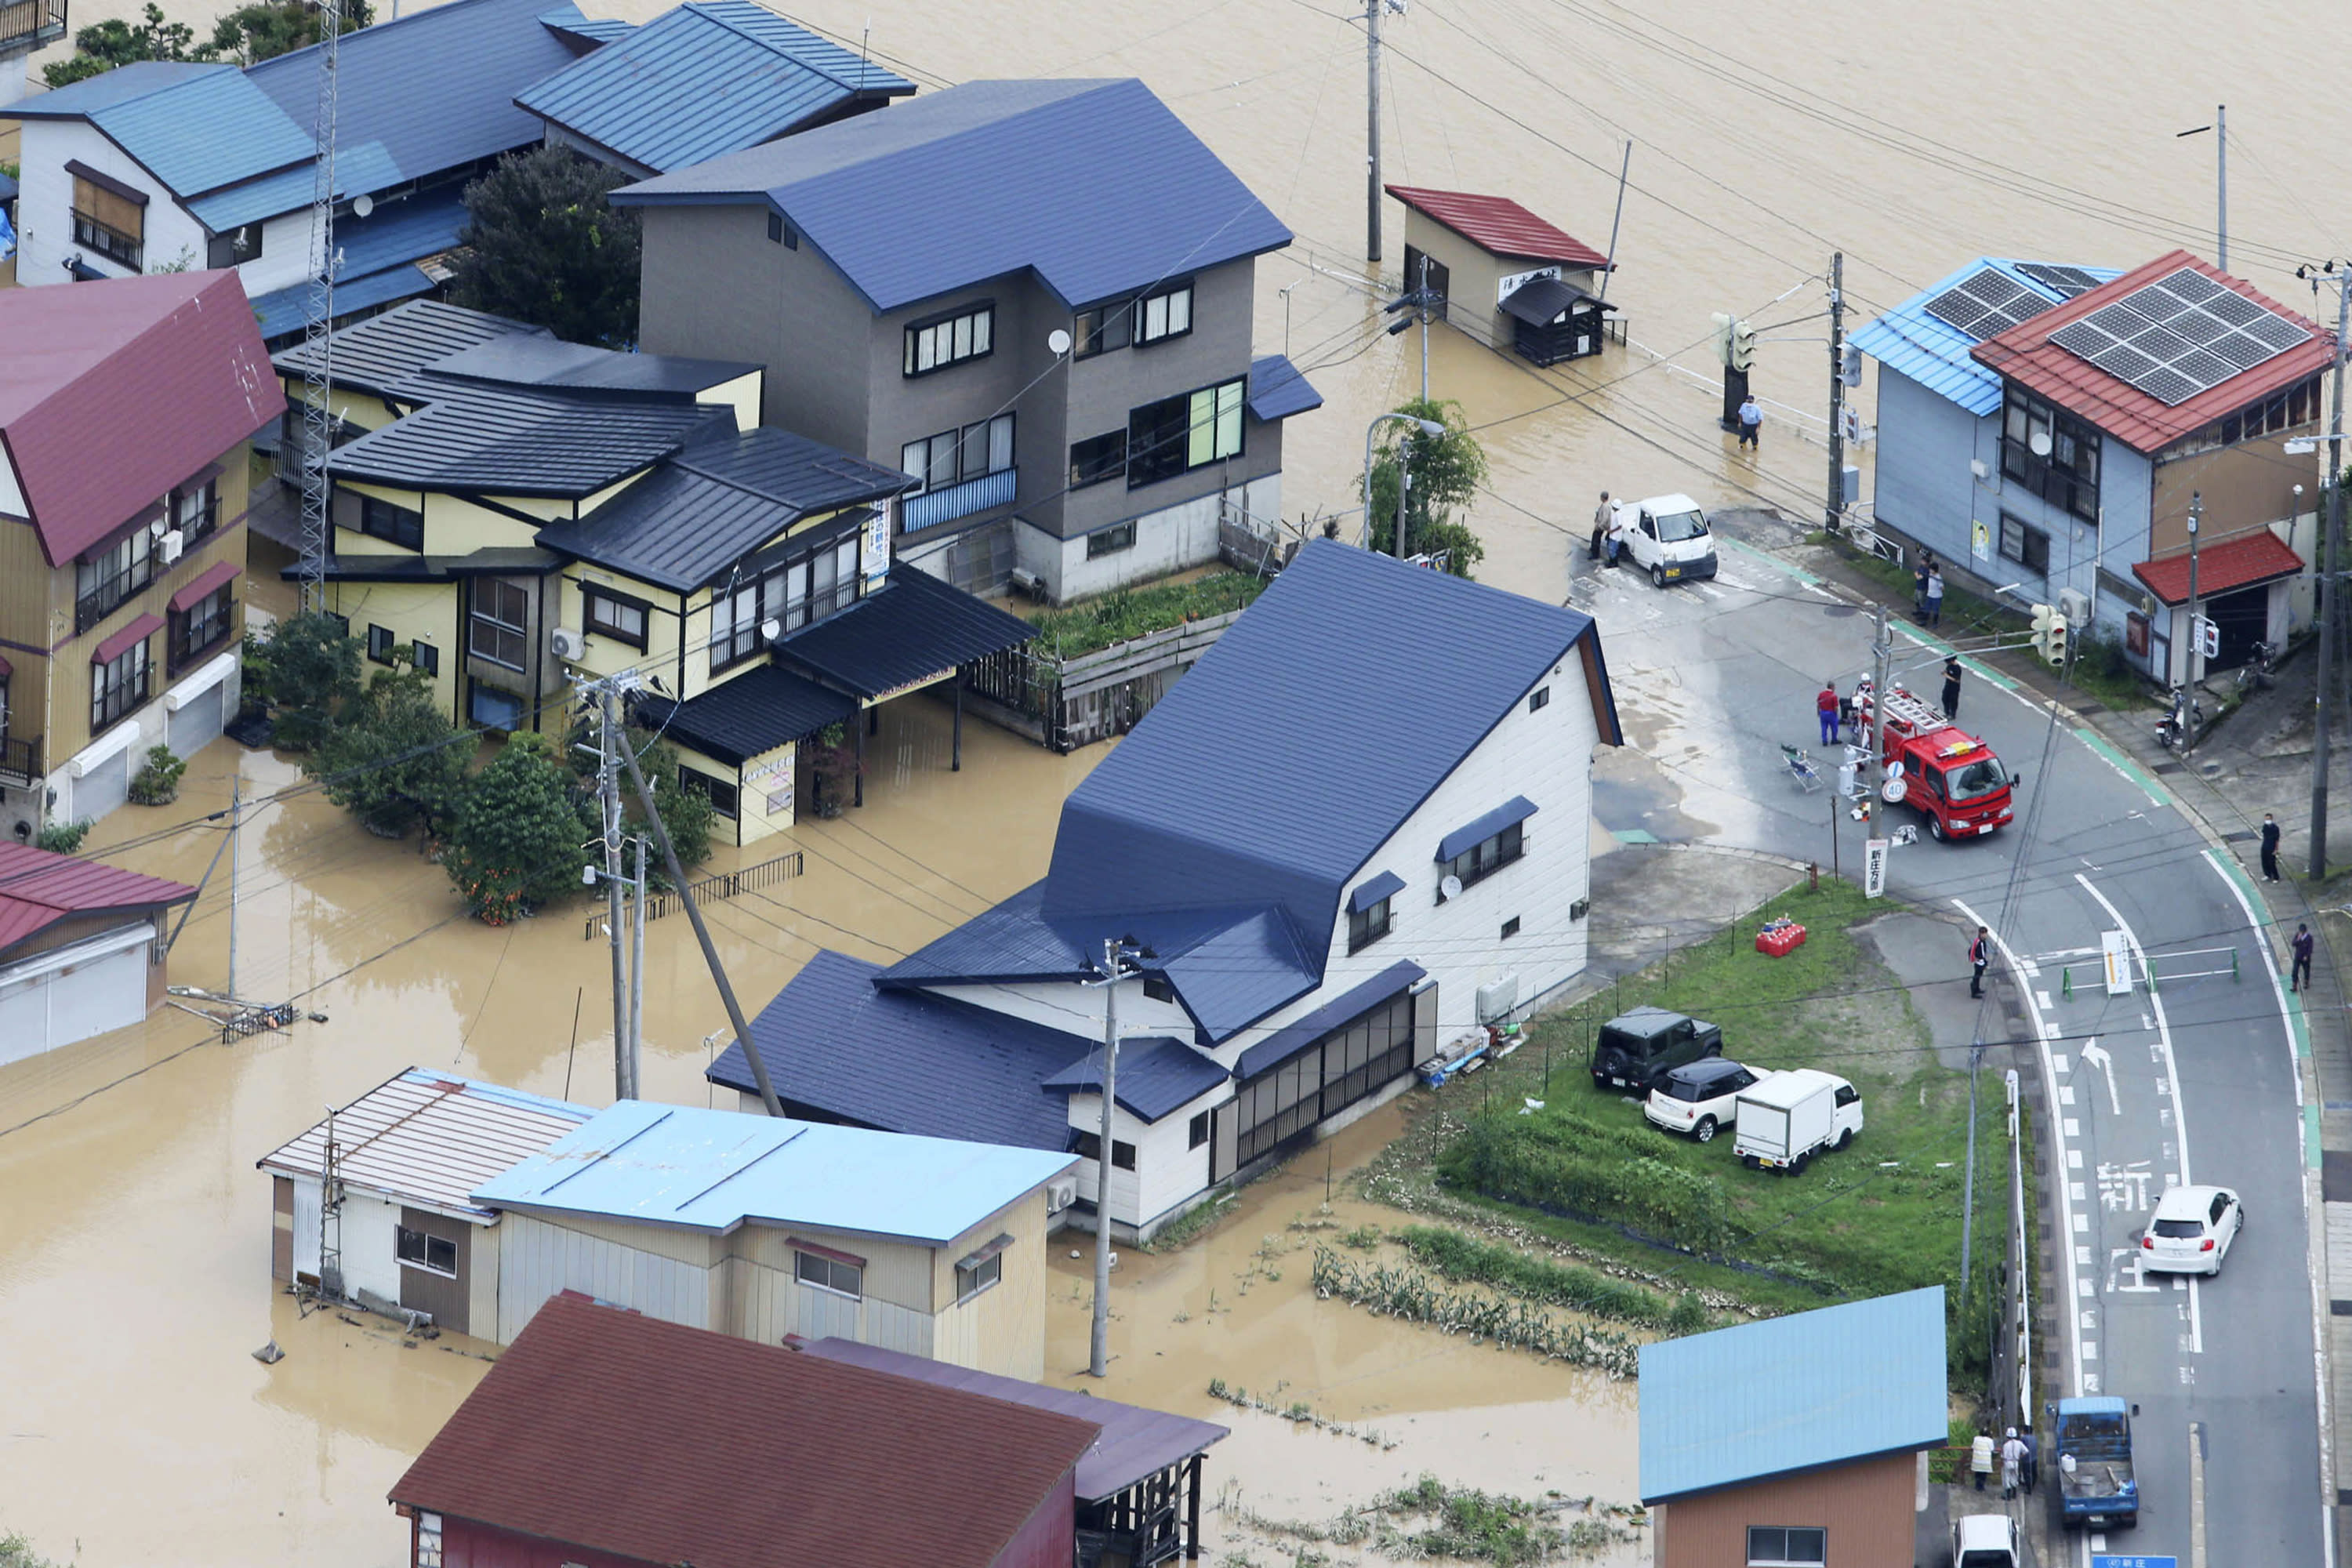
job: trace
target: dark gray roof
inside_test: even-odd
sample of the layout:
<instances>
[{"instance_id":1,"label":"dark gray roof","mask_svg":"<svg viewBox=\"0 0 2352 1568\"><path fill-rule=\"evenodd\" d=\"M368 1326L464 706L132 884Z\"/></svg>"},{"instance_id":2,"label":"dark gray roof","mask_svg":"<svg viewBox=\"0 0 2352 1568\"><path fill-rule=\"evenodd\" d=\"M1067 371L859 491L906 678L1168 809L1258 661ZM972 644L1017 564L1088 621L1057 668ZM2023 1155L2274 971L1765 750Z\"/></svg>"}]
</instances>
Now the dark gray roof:
<instances>
[{"instance_id":1,"label":"dark gray roof","mask_svg":"<svg viewBox=\"0 0 2352 1568\"><path fill-rule=\"evenodd\" d=\"M1065 302L1076 306L1286 245L1292 235L1143 83L1133 79L976 80L692 166L614 192L615 205L761 205L781 213L881 312L987 279L1029 270ZM1150 171L1149 177L1107 177L1106 170Z\"/></svg>"},{"instance_id":2,"label":"dark gray roof","mask_svg":"<svg viewBox=\"0 0 2352 1568\"><path fill-rule=\"evenodd\" d=\"M1253 359L1247 386L1247 408L1253 416L1262 421L1276 421L1321 407L1324 400L1296 365L1283 354L1268 354Z\"/></svg>"},{"instance_id":3,"label":"dark gray roof","mask_svg":"<svg viewBox=\"0 0 2352 1568\"><path fill-rule=\"evenodd\" d=\"M1035 628L1026 621L907 564L894 567L881 590L866 595L845 610L799 631L776 645L777 657L868 699L895 691L1035 637Z\"/></svg>"},{"instance_id":4,"label":"dark gray roof","mask_svg":"<svg viewBox=\"0 0 2352 1568\"><path fill-rule=\"evenodd\" d=\"M488 547L462 556L412 555L404 552L329 558L324 564L324 580L344 582L444 582L467 576L489 574L543 574L556 570L562 563L548 551L530 547ZM299 561L281 569L281 579L299 582L304 567Z\"/></svg>"},{"instance_id":5,"label":"dark gray roof","mask_svg":"<svg viewBox=\"0 0 2352 1568\"><path fill-rule=\"evenodd\" d=\"M1593 298L1555 278L1545 277L1530 280L1500 302L1502 310L1518 320L1538 327L1551 322L1569 309ZM1612 310L1615 307L1601 303L1602 310Z\"/></svg>"},{"instance_id":6,"label":"dark gray roof","mask_svg":"<svg viewBox=\"0 0 2352 1568\"><path fill-rule=\"evenodd\" d=\"M1347 906L1350 912L1360 912L1402 890L1406 885L1402 878L1391 872L1382 871L1359 884L1350 891Z\"/></svg>"},{"instance_id":7,"label":"dark gray roof","mask_svg":"<svg viewBox=\"0 0 2352 1568\"><path fill-rule=\"evenodd\" d=\"M336 331L331 346L333 380L337 385L380 395L447 356L495 340L530 337L555 342L545 330L498 316L431 300L412 300L383 314ZM308 347L299 345L274 355L272 364L282 375L301 376L312 367Z\"/></svg>"},{"instance_id":8,"label":"dark gray roof","mask_svg":"<svg viewBox=\"0 0 2352 1568\"><path fill-rule=\"evenodd\" d=\"M1045 1079L1087 1048L1087 1039L1023 1019L916 992L877 989L877 965L822 950L751 1022L751 1030L781 1098L805 1112L891 1131L1058 1151L1069 1147L1066 1100L1042 1088ZM756 1088L741 1043L736 1041L707 1070L711 1082L747 1092Z\"/></svg>"},{"instance_id":9,"label":"dark gray roof","mask_svg":"<svg viewBox=\"0 0 2352 1568\"><path fill-rule=\"evenodd\" d=\"M680 593L703 585L804 517L884 499L911 487L912 478L780 428L761 426L684 449L579 522L551 523L538 535L544 545Z\"/></svg>"},{"instance_id":10,"label":"dark gray roof","mask_svg":"<svg viewBox=\"0 0 2352 1568\"><path fill-rule=\"evenodd\" d=\"M1440 861L1451 860L1475 846L1536 814L1538 808L1523 795L1515 797L1448 832L1440 841L1433 858Z\"/></svg>"},{"instance_id":11,"label":"dark gray roof","mask_svg":"<svg viewBox=\"0 0 2352 1568\"><path fill-rule=\"evenodd\" d=\"M1233 1069L1235 1079L1247 1079L1264 1073L1365 1012L1398 994L1425 977L1425 970L1410 961L1401 961L1274 1032L1242 1054Z\"/></svg>"},{"instance_id":12,"label":"dark gray roof","mask_svg":"<svg viewBox=\"0 0 2352 1568\"><path fill-rule=\"evenodd\" d=\"M584 497L649 467L700 434L733 431L732 410L667 396L659 402L522 389L443 378L426 373L401 383L401 396L429 399L417 410L331 453L328 468L338 477L415 489L467 490L499 494L555 497Z\"/></svg>"},{"instance_id":13,"label":"dark gray roof","mask_svg":"<svg viewBox=\"0 0 2352 1568\"><path fill-rule=\"evenodd\" d=\"M1147 1122L1155 1122L1227 1081L1231 1074L1211 1058L1181 1040L1166 1037L1122 1038L1118 1057L1116 1100L1118 1105ZM1102 1050L1098 1047L1044 1080L1047 1089L1100 1093Z\"/></svg>"},{"instance_id":14,"label":"dark gray roof","mask_svg":"<svg viewBox=\"0 0 2352 1568\"><path fill-rule=\"evenodd\" d=\"M1076 1464L1075 1490L1080 1501L1100 1501L1205 1450L1230 1433L1222 1426L1109 1400L1086 1391L1060 1389L830 1336L803 1347L805 1353L1073 1416L1099 1426L1101 1434Z\"/></svg>"},{"instance_id":15,"label":"dark gray roof","mask_svg":"<svg viewBox=\"0 0 2352 1568\"><path fill-rule=\"evenodd\" d=\"M681 704L655 695L640 695L635 707L638 721L680 744L719 762L736 766L856 714L856 700L785 670L763 664L736 676Z\"/></svg>"},{"instance_id":16,"label":"dark gray roof","mask_svg":"<svg viewBox=\"0 0 2352 1568\"><path fill-rule=\"evenodd\" d=\"M549 335L523 334L491 338L430 364L432 374L519 386L639 394L697 395L761 370L758 364L622 352L568 342Z\"/></svg>"}]
</instances>

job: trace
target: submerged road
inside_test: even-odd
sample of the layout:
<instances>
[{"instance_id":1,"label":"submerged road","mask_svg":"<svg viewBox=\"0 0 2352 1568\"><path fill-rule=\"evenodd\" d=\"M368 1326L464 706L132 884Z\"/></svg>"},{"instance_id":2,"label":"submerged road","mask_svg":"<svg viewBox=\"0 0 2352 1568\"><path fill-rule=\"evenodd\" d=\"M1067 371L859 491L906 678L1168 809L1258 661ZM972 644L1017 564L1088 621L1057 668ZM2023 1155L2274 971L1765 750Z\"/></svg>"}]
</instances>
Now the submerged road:
<instances>
[{"instance_id":1,"label":"submerged road","mask_svg":"<svg viewBox=\"0 0 2352 1568\"><path fill-rule=\"evenodd\" d=\"M1991 1066L2040 1076L2048 1110L2043 1295L2059 1331L2063 1373L2036 1379L2036 1403L2076 1393L2132 1400L2142 1510L2137 1530L2064 1538L2067 1560L2085 1565L2095 1551L2222 1563L2332 1563L2334 1552L2323 1473L2318 1344L2309 1206L2317 1164L2316 1114L2305 1104L2301 1021L2284 988L2260 902L2234 860L2215 851L2161 785L2035 695L1971 665L1959 718L2023 776L2015 823L1986 842L1898 845L1889 858L1889 891L1993 929L2000 955L1989 991L2013 986L2015 1006L1980 1014ZM1871 666L1872 616L1780 559L1727 541L1719 580L1658 590L1630 571L1595 572L1576 553L1570 600L1599 619L1631 751L1600 766L1595 802L1603 825L1623 840L1696 838L1832 864L1834 788L1801 793L1781 763L1784 742L1821 755L1812 699L1826 678L1846 692ZM2141 1276L2138 1237L2165 1187L2192 1182L2237 1189L2249 1222L2213 1280ZM1895 678L1933 701L1945 646L1896 620ZM2110 931L2128 949L2129 990L2108 995L2099 954ZM1837 819L1835 857L1852 875L1863 849L1864 828ZM1907 810L1884 808L1886 829L1919 822ZM1964 942L1956 934L1951 973L1966 978ZM2025 1019L2021 1043L2003 1039L2013 1016Z\"/></svg>"}]
</instances>

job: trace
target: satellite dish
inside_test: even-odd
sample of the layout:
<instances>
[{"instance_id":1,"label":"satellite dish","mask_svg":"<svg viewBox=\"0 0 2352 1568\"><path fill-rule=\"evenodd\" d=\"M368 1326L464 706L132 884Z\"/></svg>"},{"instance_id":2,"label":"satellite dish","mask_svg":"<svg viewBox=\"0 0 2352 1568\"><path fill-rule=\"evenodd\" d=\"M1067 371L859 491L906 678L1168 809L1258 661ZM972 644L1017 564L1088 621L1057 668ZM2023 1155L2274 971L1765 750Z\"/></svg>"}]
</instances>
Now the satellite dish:
<instances>
[{"instance_id":1,"label":"satellite dish","mask_svg":"<svg viewBox=\"0 0 2352 1568\"><path fill-rule=\"evenodd\" d=\"M1881 793L1884 799L1890 804L1898 804L1905 799L1908 789L1907 782L1899 777L1890 777L1882 787Z\"/></svg>"},{"instance_id":2,"label":"satellite dish","mask_svg":"<svg viewBox=\"0 0 2352 1568\"><path fill-rule=\"evenodd\" d=\"M781 637L783 629L782 622L778 619L771 617L762 621L760 627L761 635L763 640L772 642Z\"/></svg>"},{"instance_id":3,"label":"satellite dish","mask_svg":"<svg viewBox=\"0 0 2352 1568\"><path fill-rule=\"evenodd\" d=\"M1459 878L1449 875L1442 879L1439 889L1442 900L1450 900L1460 896L1463 890L1463 885Z\"/></svg>"},{"instance_id":4,"label":"satellite dish","mask_svg":"<svg viewBox=\"0 0 2352 1568\"><path fill-rule=\"evenodd\" d=\"M1068 331L1057 328L1051 331L1047 340L1050 351L1057 356L1067 353L1072 346L1073 339Z\"/></svg>"},{"instance_id":5,"label":"satellite dish","mask_svg":"<svg viewBox=\"0 0 2352 1568\"><path fill-rule=\"evenodd\" d=\"M375 205L373 196L362 193L352 200L352 209L354 216L363 219L372 215Z\"/></svg>"},{"instance_id":6,"label":"satellite dish","mask_svg":"<svg viewBox=\"0 0 2352 1568\"><path fill-rule=\"evenodd\" d=\"M2045 430L2034 430L2030 435L2028 444L2034 456L2045 458L2051 454L2053 444L2051 435Z\"/></svg>"}]
</instances>

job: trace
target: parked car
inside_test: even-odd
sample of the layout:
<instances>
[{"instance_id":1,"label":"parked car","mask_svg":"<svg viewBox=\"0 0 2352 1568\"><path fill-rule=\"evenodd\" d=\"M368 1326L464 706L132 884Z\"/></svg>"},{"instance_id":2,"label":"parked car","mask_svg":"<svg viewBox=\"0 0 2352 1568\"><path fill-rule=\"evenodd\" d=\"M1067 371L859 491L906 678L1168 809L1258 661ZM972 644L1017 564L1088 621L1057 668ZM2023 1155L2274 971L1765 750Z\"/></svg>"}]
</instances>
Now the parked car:
<instances>
[{"instance_id":1,"label":"parked car","mask_svg":"<svg viewBox=\"0 0 2352 1568\"><path fill-rule=\"evenodd\" d=\"M2158 1201L2142 1239L2142 1270L2218 1274L2231 1245L2244 1224L2243 1207L2234 1191L2223 1187L2182 1185L2168 1189Z\"/></svg>"},{"instance_id":2,"label":"parked car","mask_svg":"<svg viewBox=\"0 0 2352 1568\"><path fill-rule=\"evenodd\" d=\"M1717 574L1718 559L1706 516L1696 501L1677 492L1616 506L1615 515L1624 552L1637 568L1646 571L1654 585L1663 588L1672 582L1686 579L1712 579Z\"/></svg>"},{"instance_id":3,"label":"parked car","mask_svg":"<svg viewBox=\"0 0 2352 1568\"><path fill-rule=\"evenodd\" d=\"M1671 1069L1705 1058L1720 1057L1723 1033L1717 1026L1653 1006L1641 1006L1610 1020L1599 1030L1591 1070L1595 1087L1603 1089L1621 1084L1645 1097Z\"/></svg>"},{"instance_id":4,"label":"parked car","mask_svg":"<svg viewBox=\"0 0 2352 1568\"><path fill-rule=\"evenodd\" d=\"M1738 1095L1771 1075L1720 1057L1710 1057L1670 1069L1644 1100L1643 1112L1649 1121L1665 1131L1688 1134L1702 1142L1712 1141L1719 1128L1735 1124Z\"/></svg>"},{"instance_id":5,"label":"parked car","mask_svg":"<svg viewBox=\"0 0 2352 1568\"><path fill-rule=\"evenodd\" d=\"M1951 1558L1953 1568L2025 1568L2017 1522L2004 1512L1966 1515L1951 1522Z\"/></svg>"},{"instance_id":6,"label":"parked car","mask_svg":"<svg viewBox=\"0 0 2352 1568\"><path fill-rule=\"evenodd\" d=\"M2101 1530L2135 1526L2137 1521L2138 1499L2133 1457L2131 1418L2138 1410L2117 1396L2064 1398L2055 1403L2055 1454L2062 1522L2065 1527Z\"/></svg>"},{"instance_id":7,"label":"parked car","mask_svg":"<svg viewBox=\"0 0 2352 1568\"><path fill-rule=\"evenodd\" d=\"M1858 1092L1846 1079L1816 1069L1800 1068L1778 1073L1738 1096L1736 1153L1749 1169L1770 1169L1791 1174L1801 1173L1819 1151L1843 1148L1864 1129L1864 1110Z\"/></svg>"}]
</instances>

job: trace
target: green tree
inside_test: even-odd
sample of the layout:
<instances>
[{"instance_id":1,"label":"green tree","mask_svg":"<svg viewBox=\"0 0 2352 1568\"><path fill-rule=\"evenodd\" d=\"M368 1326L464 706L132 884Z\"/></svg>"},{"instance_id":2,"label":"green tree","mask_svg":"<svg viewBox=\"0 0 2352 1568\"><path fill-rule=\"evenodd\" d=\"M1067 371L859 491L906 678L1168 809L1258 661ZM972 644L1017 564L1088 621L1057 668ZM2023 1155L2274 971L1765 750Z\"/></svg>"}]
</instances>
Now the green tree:
<instances>
[{"instance_id":1,"label":"green tree","mask_svg":"<svg viewBox=\"0 0 2352 1568\"><path fill-rule=\"evenodd\" d=\"M1383 424L1375 452L1369 496L1373 550L1393 555L1401 451L1411 477L1406 510L1406 554L1445 552L1447 572L1465 578L1484 557L1483 544L1458 516L1471 505L1488 474L1487 461L1458 403L1417 399L1401 405L1396 413L1444 425L1447 433L1441 437L1424 434L1416 426L1394 421Z\"/></svg>"},{"instance_id":2,"label":"green tree","mask_svg":"<svg viewBox=\"0 0 2352 1568\"><path fill-rule=\"evenodd\" d=\"M501 752L466 787L453 826L445 867L472 911L488 924L505 924L527 909L545 905L578 888L586 855L570 780L545 736L527 731L511 735Z\"/></svg>"},{"instance_id":3,"label":"green tree","mask_svg":"<svg viewBox=\"0 0 2352 1568\"><path fill-rule=\"evenodd\" d=\"M667 829L682 867L694 867L709 858L717 814L707 797L679 787L679 755L676 747L640 729L628 729L626 738L652 790L660 821ZM576 722L564 748L573 779L573 795L585 838L599 839L602 833L601 809L596 797L597 755L595 728L583 717ZM648 831L642 805L625 769L620 776L625 836ZM656 841L649 847L648 879L656 885L668 885ZM625 872L634 865L625 858Z\"/></svg>"},{"instance_id":4,"label":"green tree","mask_svg":"<svg viewBox=\"0 0 2352 1568\"><path fill-rule=\"evenodd\" d=\"M463 193L468 216L458 238L465 248L454 264L449 297L454 303L542 325L565 341L618 348L635 344L637 335L641 224L635 210L612 208L605 196L633 177L559 146L547 145L508 155Z\"/></svg>"},{"instance_id":5,"label":"green tree","mask_svg":"<svg viewBox=\"0 0 2352 1568\"><path fill-rule=\"evenodd\" d=\"M361 644L350 635L341 618L320 612L306 612L281 622L266 640L257 642L247 667L259 668L266 699L275 707L276 741L291 751L310 752L325 742L339 712L361 695Z\"/></svg>"},{"instance_id":6,"label":"green tree","mask_svg":"<svg viewBox=\"0 0 2352 1568\"><path fill-rule=\"evenodd\" d=\"M319 42L322 7L301 0L257 0L230 12L216 22L209 48L215 54L247 67ZM347 33L371 25L373 14L364 0L342 0L341 30Z\"/></svg>"},{"instance_id":7,"label":"green tree","mask_svg":"<svg viewBox=\"0 0 2352 1568\"><path fill-rule=\"evenodd\" d=\"M473 750L436 700L430 679L408 667L376 673L361 697L347 708L306 766L308 773L326 780L325 792L333 802L354 812L373 831L395 837L420 825L429 832L445 830L456 813ZM397 652L404 667L411 657L404 647Z\"/></svg>"},{"instance_id":8,"label":"green tree","mask_svg":"<svg viewBox=\"0 0 2352 1568\"><path fill-rule=\"evenodd\" d=\"M76 55L43 68L44 83L52 89L94 77L126 64L150 60L182 61L213 59L216 54L210 46L195 47L193 28L184 23L168 22L159 6L151 0L144 5L142 21L137 26L119 19L108 19L79 29L75 36Z\"/></svg>"}]
</instances>

